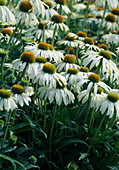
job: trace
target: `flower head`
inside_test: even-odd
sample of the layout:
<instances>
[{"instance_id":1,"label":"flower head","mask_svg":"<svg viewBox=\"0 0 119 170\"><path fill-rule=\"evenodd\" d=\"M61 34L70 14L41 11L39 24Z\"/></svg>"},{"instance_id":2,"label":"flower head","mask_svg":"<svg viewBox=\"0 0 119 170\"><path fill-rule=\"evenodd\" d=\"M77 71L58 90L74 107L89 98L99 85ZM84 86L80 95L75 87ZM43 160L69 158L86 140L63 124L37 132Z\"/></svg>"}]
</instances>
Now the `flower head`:
<instances>
[{"instance_id":1,"label":"flower head","mask_svg":"<svg viewBox=\"0 0 119 170\"><path fill-rule=\"evenodd\" d=\"M51 20L55 22L56 23L63 23L64 20L63 19L62 15L54 14L51 18Z\"/></svg>"},{"instance_id":2,"label":"flower head","mask_svg":"<svg viewBox=\"0 0 119 170\"><path fill-rule=\"evenodd\" d=\"M5 98L6 99L11 97L11 92L5 89L0 89L0 96L1 98Z\"/></svg>"},{"instance_id":3,"label":"flower head","mask_svg":"<svg viewBox=\"0 0 119 170\"><path fill-rule=\"evenodd\" d=\"M11 89L13 93L20 94L24 93L24 87L20 85L13 85Z\"/></svg>"},{"instance_id":4,"label":"flower head","mask_svg":"<svg viewBox=\"0 0 119 170\"><path fill-rule=\"evenodd\" d=\"M98 83L100 80L100 76L96 74L90 74L88 77L88 79L95 83Z\"/></svg>"},{"instance_id":5,"label":"flower head","mask_svg":"<svg viewBox=\"0 0 119 170\"><path fill-rule=\"evenodd\" d=\"M0 0L0 6L5 6L6 5L6 1L4 0Z\"/></svg>"},{"instance_id":6,"label":"flower head","mask_svg":"<svg viewBox=\"0 0 119 170\"><path fill-rule=\"evenodd\" d=\"M111 23L115 22L116 18L114 14L108 14L105 19L107 20L105 21L113 22Z\"/></svg>"},{"instance_id":7,"label":"flower head","mask_svg":"<svg viewBox=\"0 0 119 170\"><path fill-rule=\"evenodd\" d=\"M66 5L66 0L55 0L55 2L61 5Z\"/></svg>"},{"instance_id":8,"label":"flower head","mask_svg":"<svg viewBox=\"0 0 119 170\"><path fill-rule=\"evenodd\" d=\"M86 37L85 38L83 42L91 45L94 45L94 40L92 38Z\"/></svg>"},{"instance_id":9,"label":"flower head","mask_svg":"<svg viewBox=\"0 0 119 170\"><path fill-rule=\"evenodd\" d=\"M101 55L108 60L112 59L112 55L106 51L105 50L101 50L100 52L100 56Z\"/></svg>"},{"instance_id":10,"label":"flower head","mask_svg":"<svg viewBox=\"0 0 119 170\"><path fill-rule=\"evenodd\" d=\"M113 13L111 14L118 15L119 17L119 8L113 8L111 12Z\"/></svg>"},{"instance_id":11,"label":"flower head","mask_svg":"<svg viewBox=\"0 0 119 170\"><path fill-rule=\"evenodd\" d=\"M20 57L23 62L32 63L36 62L35 61L35 57L33 53L29 52L23 52Z\"/></svg>"},{"instance_id":12,"label":"flower head","mask_svg":"<svg viewBox=\"0 0 119 170\"><path fill-rule=\"evenodd\" d=\"M56 73L56 67L53 65L49 63L50 64L44 64L43 67L43 71L47 73L52 74Z\"/></svg>"},{"instance_id":13,"label":"flower head","mask_svg":"<svg viewBox=\"0 0 119 170\"><path fill-rule=\"evenodd\" d=\"M75 60L73 56L71 55L65 55L64 60L64 62L75 64Z\"/></svg>"},{"instance_id":14,"label":"flower head","mask_svg":"<svg viewBox=\"0 0 119 170\"><path fill-rule=\"evenodd\" d=\"M7 35L11 36L12 35L12 31L9 29L5 28L1 30L1 32L4 36Z\"/></svg>"},{"instance_id":15,"label":"flower head","mask_svg":"<svg viewBox=\"0 0 119 170\"><path fill-rule=\"evenodd\" d=\"M22 1L19 6L20 10L24 12L31 12L32 10L32 6L30 2L26 1Z\"/></svg>"}]
</instances>

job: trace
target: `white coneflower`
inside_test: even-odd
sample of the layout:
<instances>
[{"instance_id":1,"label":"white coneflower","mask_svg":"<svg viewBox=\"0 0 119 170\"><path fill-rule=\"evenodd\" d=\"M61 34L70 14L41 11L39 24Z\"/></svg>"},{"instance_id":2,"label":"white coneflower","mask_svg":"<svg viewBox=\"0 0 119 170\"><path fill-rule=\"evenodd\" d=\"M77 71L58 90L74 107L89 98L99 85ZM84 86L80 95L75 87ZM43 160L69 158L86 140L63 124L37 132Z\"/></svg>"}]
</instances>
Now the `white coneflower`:
<instances>
[{"instance_id":1,"label":"white coneflower","mask_svg":"<svg viewBox=\"0 0 119 170\"><path fill-rule=\"evenodd\" d=\"M11 25L15 25L16 21L15 22L15 18L12 12L5 6L6 4L5 0L0 0L0 21L4 22L2 23L6 23L6 22Z\"/></svg>"},{"instance_id":2,"label":"white coneflower","mask_svg":"<svg viewBox=\"0 0 119 170\"><path fill-rule=\"evenodd\" d=\"M106 18L105 16L105 21L104 21L102 26L108 30L114 31L112 30L117 30L119 27L116 21L116 16L113 14L107 14ZM99 25L100 27L100 24L101 20L97 22Z\"/></svg>"},{"instance_id":3,"label":"white coneflower","mask_svg":"<svg viewBox=\"0 0 119 170\"><path fill-rule=\"evenodd\" d=\"M61 84L57 83L57 84L56 88L50 88L46 86L47 87L43 87L39 88L38 92L40 97L40 98L45 100L48 99L50 103L53 103L55 100L56 104L61 105L63 102L65 106L66 105L67 105L75 102L74 101L75 98L72 92L68 90L66 86L62 84L62 87Z\"/></svg>"},{"instance_id":4,"label":"white coneflower","mask_svg":"<svg viewBox=\"0 0 119 170\"><path fill-rule=\"evenodd\" d=\"M12 31L11 30L7 28L3 28L0 32L1 32L1 37L0 38L1 42L6 42L7 45L10 39L11 34L12 36Z\"/></svg>"},{"instance_id":5,"label":"white coneflower","mask_svg":"<svg viewBox=\"0 0 119 170\"><path fill-rule=\"evenodd\" d=\"M62 57L63 59L63 54L60 52L55 51L53 46L50 44L43 42L39 42L41 43L36 44L38 43L34 43L30 45L25 47L25 51L29 51L34 53L35 57L40 56L44 57L51 62L53 61L56 62L61 61Z\"/></svg>"},{"instance_id":6,"label":"white coneflower","mask_svg":"<svg viewBox=\"0 0 119 170\"><path fill-rule=\"evenodd\" d=\"M15 98L11 96L11 92L8 90L4 89L0 89L0 111L4 111L2 110L4 109L9 112L10 110L13 111L16 107L17 109L17 106L15 102Z\"/></svg>"},{"instance_id":7,"label":"white coneflower","mask_svg":"<svg viewBox=\"0 0 119 170\"><path fill-rule=\"evenodd\" d=\"M95 109L96 111L100 110L101 113L104 114L106 111L106 115L110 117L111 119L114 115L115 112L116 114L116 115L119 119L119 95L116 94L112 92L107 93L109 94L101 93L101 94L97 96L97 100L95 102L96 106L95 104Z\"/></svg>"},{"instance_id":8,"label":"white coneflower","mask_svg":"<svg viewBox=\"0 0 119 170\"><path fill-rule=\"evenodd\" d=\"M83 43L81 43L83 42L78 40L78 35L77 35L73 33L69 33L65 36L64 40L61 40L56 43L59 45L65 45L69 47L75 47L79 46L79 48L82 48Z\"/></svg>"},{"instance_id":9,"label":"white coneflower","mask_svg":"<svg viewBox=\"0 0 119 170\"><path fill-rule=\"evenodd\" d=\"M85 37L83 41L84 44L82 45L84 45L83 48L84 49L92 50L97 51L101 50L100 49L98 46L94 45L95 43L93 39L94 38L86 37Z\"/></svg>"},{"instance_id":10,"label":"white coneflower","mask_svg":"<svg viewBox=\"0 0 119 170\"><path fill-rule=\"evenodd\" d=\"M83 78L85 79L80 81L77 83L77 87L78 86L82 87L85 83L87 84L87 88L80 92L79 91L79 95L77 97L80 102L82 99L82 103L85 103L89 98L90 94L92 91L93 89L93 93L96 94L98 93L98 88L101 87L104 89L105 89L105 91L109 92L111 88L107 85L101 81L100 80L100 76L94 73L91 74L87 76L89 77Z\"/></svg>"},{"instance_id":11,"label":"white coneflower","mask_svg":"<svg viewBox=\"0 0 119 170\"><path fill-rule=\"evenodd\" d=\"M20 1L17 6L17 7L13 9L15 10L13 10L15 14L14 13L16 20L17 23L21 22L20 24L22 25L23 23L25 27L30 27L34 26L38 24L38 21L36 17L33 13L32 10L33 12L33 6L30 2L26 1Z\"/></svg>"},{"instance_id":12,"label":"white coneflower","mask_svg":"<svg viewBox=\"0 0 119 170\"><path fill-rule=\"evenodd\" d=\"M81 76L80 77L79 70L75 68L68 68L66 72L61 72L61 76L62 75L66 78L68 85L69 89L74 91L75 92L79 92L80 91L80 87L76 85L78 84L77 83L81 80L85 78L84 77L83 75Z\"/></svg>"},{"instance_id":13,"label":"white coneflower","mask_svg":"<svg viewBox=\"0 0 119 170\"><path fill-rule=\"evenodd\" d=\"M75 68L79 69L81 67L79 65L75 64L75 60L73 56L71 55L65 55L63 61L59 62L55 64L56 67L58 72L65 71L67 71L68 68Z\"/></svg>"},{"instance_id":14,"label":"white coneflower","mask_svg":"<svg viewBox=\"0 0 119 170\"><path fill-rule=\"evenodd\" d=\"M51 17L51 21L48 21L48 27L54 29L58 30L56 31L60 30L66 32L70 29L68 27L65 23L64 25L64 20L62 16L62 15L55 14ZM46 22L47 22L47 21L46 20Z\"/></svg>"},{"instance_id":15,"label":"white coneflower","mask_svg":"<svg viewBox=\"0 0 119 170\"><path fill-rule=\"evenodd\" d=\"M44 57L37 56L35 59L35 64L34 62L35 67L37 70L42 69L43 65L47 62L46 58Z\"/></svg>"},{"instance_id":16,"label":"white coneflower","mask_svg":"<svg viewBox=\"0 0 119 170\"><path fill-rule=\"evenodd\" d=\"M43 23L41 20L37 25L31 28L27 29L24 33L25 33L25 37L29 39L31 39L35 41L43 41ZM45 33L45 37L44 41L46 41L46 39L51 38L52 38L53 34L53 31L48 29L47 23L45 23L45 30L44 35Z\"/></svg>"},{"instance_id":17,"label":"white coneflower","mask_svg":"<svg viewBox=\"0 0 119 170\"><path fill-rule=\"evenodd\" d=\"M34 83L38 82L40 84L38 85L45 86L50 86L50 88L56 88L57 84L57 81L60 85L64 84L62 85L67 85L67 83L65 77L64 77L61 75L57 73L56 72L56 67L53 65L49 63L45 63L47 64L44 64L42 69L38 71L38 73L35 79L34 78Z\"/></svg>"},{"instance_id":18,"label":"white coneflower","mask_svg":"<svg viewBox=\"0 0 119 170\"><path fill-rule=\"evenodd\" d=\"M51 18L55 14L59 14L52 8L53 7L52 2L49 1L43 1L47 6L45 8L44 14L42 15L42 19L50 20ZM48 7L47 7L48 6Z\"/></svg>"},{"instance_id":19,"label":"white coneflower","mask_svg":"<svg viewBox=\"0 0 119 170\"><path fill-rule=\"evenodd\" d=\"M89 69L91 69L95 66L98 67L100 63L100 66L101 64L99 71L101 71L101 73L105 79L111 78L110 79L111 83L112 82L116 80L118 80L119 76L119 72L116 65L112 60L112 55L108 52L104 50L100 50L99 52L89 51L82 57L82 59L84 67L85 67L90 64Z\"/></svg>"},{"instance_id":20,"label":"white coneflower","mask_svg":"<svg viewBox=\"0 0 119 170\"><path fill-rule=\"evenodd\" d=\"M17 59L12 62L13 66L11 67L16 70L20 73L22 73L25 69L25 73L30 77L28 78L32 78L36 76L37 72L37 71L34 64L35 60L35 57L33 53L29 52L23 52L20 57L20 59Z\"/></svg>"},{"instance_id":21,"label":"white coneflower","mask_svg":"<svg viewBox=\"0 0 119 170\"><path fill-rule=\"evenodd\" d=\"M110 44L108 43L113 43L117 45L119 44L119 30L115 31L112 31L112 33L106 34L102 36L102 40L103 38L106 42L106 43Z\"/></svg>"},{"instance_id":22,"label":"white coneflower","mask_svg":"<svg viewBox=\"0 0 119 170\"><path fill-rule=\"evenodd\" d=\"M12 95L13 97L17 99L18 104L22 107L25 105L23 104L29 105L29 102L31 102L31 98L28 96L30 96L30 92L29 94L28 89L26 89L27 93L25 91L24 87L20 85L15 85L17 84L13 85L11 89Z\"/></svg>"},{"instance_id":23,"label":"white coneflower","mask_svg":"<svg viewBox=\"0 0 119 170\"><path fill-rule=\"evenodd\" d=\"M118 5L118 0L96 0L94 4L97 6L105 6L105 3L107 3L110 9L116 8Z\"/></svg>"}]
</instances>

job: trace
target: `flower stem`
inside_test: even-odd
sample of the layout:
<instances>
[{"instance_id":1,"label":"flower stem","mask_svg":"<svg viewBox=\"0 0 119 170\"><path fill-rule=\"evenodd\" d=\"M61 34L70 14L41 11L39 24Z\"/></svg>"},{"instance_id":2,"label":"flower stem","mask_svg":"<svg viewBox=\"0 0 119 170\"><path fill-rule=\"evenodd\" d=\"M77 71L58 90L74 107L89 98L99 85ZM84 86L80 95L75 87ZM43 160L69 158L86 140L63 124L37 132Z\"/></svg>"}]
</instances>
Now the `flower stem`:
<instances>
[{"instance_id":1,"label":"flower stem","mask_svg":"<svg viewBox=\"0 0 119 170\"><path fill-rule=\"evenodd\" d=\"M5 59L3 54L1 61L1 82L3 86L4 80L4 61Z\"/></svg>"},{"instance_id":2,"label":"flower stem","mask_svg":"<svg viewBox=\"0 0 119 170\"><path fill-rule=\"evenodd\" d=\"M79 63L78 58L79 46L79 44L76 49L76 58L78 65Z\"/></svg>"},{"instance_id":3,"label":"flower stem","mask_svg":"<svg viewBox=\"0 0 119 170\"><path fill-rule=\"evenodd\" d=\"M49 153L51 152L51 144L53 132L55 120L56 111L57 107L57 104L55 102L53 115L52 119L52 123L50 132L49 141ZM49 160L51 156L50 154L49 154Z\"/></svg>"},{"instance_id":4,"label":"flower stem","mask_svg":"<svg viewBox=\"0 0 119 170\"><path fill-rule=\"evenodd\" d=\"M91 113L91 117L89 122L89 126L88 131L89 131L91 127L94 114L94 108L92 108Z\"/></svg>"},{"instance_id":5,"label":"flower stem","mask_svg":"<svg viewBox=\"0 0 119 170\"><path fill-rule=\"evenodd\" d=\"M108 131L108 129L113 127L113 126L116 121L116 113L111 119L109 122L107 129Z\"/></svg>"},{"instance_id":6,"label":"flower stem","mask_svg":"<svg viewBox=\"0 0 119 170\"><path fill-rule=\"evenodd\" d=\"M31 113L31 120L33 120L33 114L35 106L35 102L37 94L38 82L35 84L35 92L33 100L33 105Z\"/></svg>"},{"instance_id":7,"label":"flower stem","mask_svg":"<svg viewBox=\"0 0 119 170\"><path fill-rule=\"evenodd\" d=\"M97 35L97 38L99 42L100 36L100 32L102 28L103 22L104 20L107 7L107 1L105 0L105 8L103 14L103 15L99 28Z\"/></svg>"},{"instance_id":8,"label":"flower stem","mask_svg":"<svg viewBox=\"0 0 119 170\"><path fill-rule=\"evenodd\" d=\"M85 14L85 16L82 26L82 31L83 31L87 20L89 7L90 3L90 0L88 0L87 6Z\"/></svg>"},{"instance_id":9,"label":"flower stem","mask_svg":"<svg viewBox=\"0 0 119 170\"><path fill-rule=\"evenodd\" d=\"M6 137L8 130L11 117L12 113L12 110L9 114L9 115L6 128L3 139L1 146L1 150L4 146L4 145Z\"/></svg>"},{"instance_id":10,"label":"flower stem","mask_svg":"<svg viewBox=\"0 0 119 170\"><path fill-rule=\"evenodd\" d=\"M45 100L44 107L44 117L43 128L44 132L45 131L46 125L46 114L47 104L47 100Z\"/></svg>"},{"instance_id":11,"label":"flower stem","mask_svg":"<svg viewBox=\"0 0 119 170\"><path fill-rule=\"evenodd\" d=\"M96 139L97 134L101 127L103 123L106 116L106 111L103 115L99 125L96 132L95 133L93 137L88 150L87 153L88 154L94 143L95 137Z\"/></svg>"},{"instance_id":12,"label":"flower stem","mask_svg":"<svg viewBox=\"0 0 119 170\"><path fill-rule=\"evenodd\" d=\"M53 33L52 42L51 40L51 45L54 45L54 40L57 29L57 26L55 26Z\"/></svg>"},{"instance_id":13,"label":"flower stem","mask_svg":"<svg viewBox=\"0 0 119 170\"><path fill-rule=\"evenodd\" d=\"M43 40L41 41L45 42L45 22L43 25Z\"/></svg>"},{"instance_id":14,"label":"flower stem","mask_svg":"<svg viewBox=\"0 0 119 170\"><path fill-rule=\"evenodd\" d=\"M18 83L20 79L21 76L21 80L25 75L26 71L28 64L29 63L27 63L22 73L22 75L17 77L16 83Z\"/></svg>"}]
</instances>

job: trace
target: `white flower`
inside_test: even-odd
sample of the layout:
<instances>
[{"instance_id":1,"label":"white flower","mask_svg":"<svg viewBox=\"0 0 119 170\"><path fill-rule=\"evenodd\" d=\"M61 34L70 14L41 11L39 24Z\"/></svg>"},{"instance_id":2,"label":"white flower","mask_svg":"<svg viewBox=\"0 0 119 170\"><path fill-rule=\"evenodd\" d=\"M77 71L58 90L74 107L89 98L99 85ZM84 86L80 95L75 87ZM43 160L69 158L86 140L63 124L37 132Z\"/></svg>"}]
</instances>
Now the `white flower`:
<instances>
[{"instance_id":1,"label":"white flower","mask_svg":"<svg viewBox=\"0 0 119 170\"><path fill-rule=\"evenodd\" d=\"M29 97L31 94L31 92L27 92L31 89L28 89L28 87L25 89L23 86L19 85L13 85L11 89L12 92L12 96L17 99L18 104L22 107L25 105L23 104L29 105L29 102L31 102L31 98ZM24 91L26 90L26 92Z\"/></svg>"},{"instance_id":2,"label":"white flower","mask_svg":"<svg viewBox=\"0 0 119 170\"><path fill-rule=\"evenodd\" d=\"M116 30L114 34L114 30L113 33L106 34L102 36L102 40L103 38L105 42L106 40L106 43L110 44L108 43L113 43L117 45L119 44L119 35L118 35Z\"/></svg>"},{"instance_id":3,"label":"white flower","mask_svg":"<svg viewBox=\"0 0 119 170\"><path fill-rule=\"evenodd\" d=\"M111 88L103 82L101 81L100 80L100 76L94 73L91 74L87 76L89 77L85 77L84 80L79 81L77 84L77 86L78 86L82 87L86 82L87 86L87 88L86 88L88 93L89 92L93 89L91 88L94 88L94 94L96 94L98 90L98 86L103 88L103 90L104 88L106 92L109 92Z\"/></svg>"},{"instance_id":4,"label":"white flower","mask_svg":"<svg viewBox=\"0 0 119 170\"><path fill-rule=\"evenodd\" d=\"M16 107L17 109L17 106L15 102L16 99L15 98L11 96L11 92L7 90L3 89L0 89L0 111L4 111L2 110L4 109L9 112L10 110L13 111Z\"/></svg>"},{"instance_id":5,"label":"white flower","mask_svg":"<svg viewBox=\"0 0 119 170\"><path fill-rule=\"evenodd\" d=\"M103 0L96 0L95 3L95 5L100 6L105 6L105 3L106 1L110 9L115 8L118 6L118 0L105 0L107 1Z\"/></svg>"},{"instance_id":6,"label":"white flower","mask_svg":"<svg viewBox=\"0 0 119 170\"><path fill-rule=\"evenodd\" d=\"M86 49L90 50L99 51L100 49L98 46L94 45L94 40L93 39L89 37L85 37L83 41L84 44L82 45L82 49L88 50Z\"/></svg>"},{"instance_id":7,"label":"white flower","mask_svg":"<svg viewBox=\"0 0 119 170\"><path fill-rule=\"evenodd\" d=\"M33 27L28 29L23 33L25 33L25 37L29 39L31 39L35 41L43 41L43 25L42 20L40 23ZM46 42L46 39L51 38L52 38L53 34L53 31L48 29L47 26L47 22L45 25L45 30L44 35L45 33L45 39L44 39Z\"/></svg>"},{"instance_id":8,"label":"white flower","mask_svg":"<svg viewBox=\"0 0 119 170\"><path fill-rule=\"evenodd\" d=\"M20 1L17 6L17 7L13 9L15 10L13 10L15 14L14 13L16 20L17 23L21 22L20 23L20 25L24 25L26 27L30 27L34 26L38 24L38 21L35 15L32 13L33 7L31 3L27 1Z\"/></svg>"},{"instance_id":9,"label":"white flower","mask_svg":"<svg viewBox=\"0 0 119 170\"><path fill-rule=\"evenodd\" d=\"M66 32L69 30L69 29L67 25L63 23L64 21L62 16L60 15L55 14L51 17L51 21L47 21L47 19L45 22L49 23L47 24L50 29L51 27L54 31L55 28L58 32L60 30Z\"/></svg>"},{"instance_id":10,"label":"white flower","mask_svg":"<svg viewBox=\"0 0 119 170\"><path fill-rule=\"evenodd\" d=\"M12 12L5 6L6 2L5 1L1 1L3 2L0 2L0 21L4 22L3 23L7 22L7 24L14 25L15 25L15 22L16 24L15 18Z\"/></svg>"},{"instance_id":11,"label":"white flower","mask_svg":"<svg viewBox=\"0 0 119 170\"><path fill-rule=\"evenodd\" d=\"M57 81L60 85L64 84L62 85L67 85L67 83L65 77L64 77L61 75L57 73L56 74L56 70L55 66L51 65L53 64L47 63L45 64L44 64L42 69L38 71L38 73L35 79L34 78L34 83L39 82L37 83L41 86L50 86L50 88L56 88L57 84Z\"/></svg>"},{"instance_id":12,"label":"white flower","mask_svg":"<svg viewBox=\"0 0 119 170\"><path fill-rule=\"evenodd\" d=\"M49 7L45 7L45 10L43 14L42 15L42 19L50 20L51 18L54 14L58 14L52 7L52 2L48 1L44 1L44 3Z\"/></svg>"},{"instance_id":13,"label":"white flower","mask_svg":"<svg viewBox=\"0 0 119 170\"><path fill-rule=\"evenodd\" d=\"M57 62L55 65L57 69L58 72L65 71L67 71L68 68L78 68L76 69L80 68L80 66L76 64L75 65L75 60L73 56L71 55L65 55L63 61Z\"/></svg>"},{"instance_id":14,"label":"white flower","mask_svg":"<svg viewBox=\"0 0 119 170\"><path fill-rule=\"evenodd\" d=\"M119 79L119 69L118 71L116 64L110 59L112 59L112 55L108 52L104 50L102 50L98 52L90 51L88 51L82 58L82 62L84 63L82 63L84 66L85 67L90 64L89 69L91 69L95 66L98 67L100 63L100 66L101 64L100 69L101 73L105 79L109 79L109 77L111 82L112 82ZM115 55L114 52L113 55Z\"/></svg>"},{"instance_id":15,"label":"white flower","mask_svg":"<svg viewBox=\"0 0 119 170\"><path fill-rule=\"evenodd\" d=\"M35 60L35 57L33 53L27 52L25 52L21 54L20 59L17 59L12 62L13 66L12 64L12 68L16 70L20 73L21 73L25 70L26 70L26 74L30 77L28 78L34 78L36 76L37 72L37 71L34 64Z\"/></svg>"},{"instance_id":16,"label":"white flower","mask_svg":"<svg viewBox=\"0 0 119 170\"><path fill-rule=\"evenodd\" d=\"M50 103L54 103L52 102L56 101L56 104L61 105L63 102L66 106L67 105L75 102L74 101L75 98L72 92L67 89L66 87L61 87L59 86L55 88L43 87L39 88L38 92L41 99L45 99L44 100L48 99Z\"/></svg>"},{"instance_id":17,"label":"white flower","mask_svg":"<svg viewBox=\"0 0 119 170\"><path fill-rule=\"evenodd\" d=\"M67 45L69 47L77 47L82 48L83 44L83 42L79 40L76 39L78 39L78 35L77 35L73 33L69 33L65 36L64 40L61 40L56 43L59 45Z\"/></svg>"},{"instance_id":18,"label":"white flower","mask_svg":"<svg viewBox=\"0 0 119 170\"><path fill-rule=\"evenodd\" d=\"M44 42L39 42L41 43L36 44L38 43L33 43L33 45L27 46L25 47L25 51L29 51L34 53L35 57L40 56L44 57L50 61L48 62L54 62L52 61L56 62L61 61L61 59L64 57L62 53L57 51L55 51L53 46L49 44Z\"/></svg>"},{"instance_id":19,"label":"white flower","mask_svg":"<svg viewBox=\"0 0 119 170\"><path fill-rule=\"evenodd\" d=\"M116 94L112 92L111 92L107 94L103 93L101 93L101 94L97 96L97 100L95 102L96 104L95 109L96 111L100 110L100 111L103 115L106 111L107 112L106 115L108 115L111 119L116 111L116 115L119 119L119 95Z\"/></svg>"}]
</instances>

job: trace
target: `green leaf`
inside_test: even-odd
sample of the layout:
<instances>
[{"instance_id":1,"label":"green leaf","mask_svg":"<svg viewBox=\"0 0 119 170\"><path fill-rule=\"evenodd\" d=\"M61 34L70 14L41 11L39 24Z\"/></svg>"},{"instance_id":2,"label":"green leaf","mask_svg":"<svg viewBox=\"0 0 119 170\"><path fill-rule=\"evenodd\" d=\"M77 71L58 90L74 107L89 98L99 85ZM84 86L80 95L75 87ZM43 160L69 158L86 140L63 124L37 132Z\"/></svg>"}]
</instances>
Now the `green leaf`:
<instances>
[{"instance_id":1,"label":"green leaf","mask_svg":"<svg viewBox=\"0 0 119 170\"><path fill-rule=\"evenodd\" d=\"M16 160L10 157L3 154L0 154L0 157L11 162L13 164L14 170L17 170L16 167L15 163L20 165L22 168L26 170L26 169L23 165L23 164Z\"/></svg>"}]
</instances>

